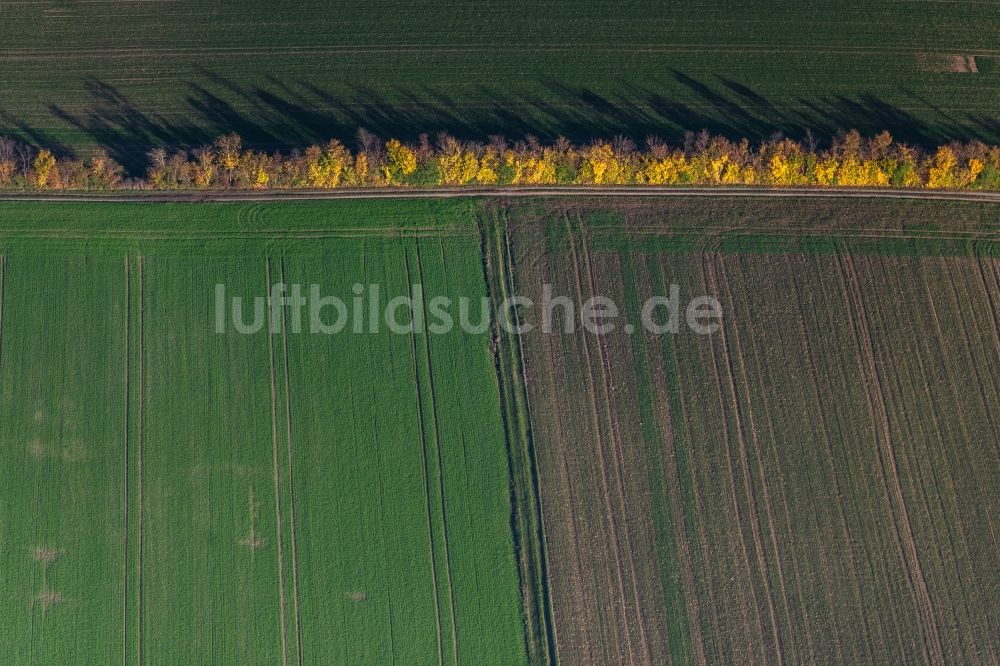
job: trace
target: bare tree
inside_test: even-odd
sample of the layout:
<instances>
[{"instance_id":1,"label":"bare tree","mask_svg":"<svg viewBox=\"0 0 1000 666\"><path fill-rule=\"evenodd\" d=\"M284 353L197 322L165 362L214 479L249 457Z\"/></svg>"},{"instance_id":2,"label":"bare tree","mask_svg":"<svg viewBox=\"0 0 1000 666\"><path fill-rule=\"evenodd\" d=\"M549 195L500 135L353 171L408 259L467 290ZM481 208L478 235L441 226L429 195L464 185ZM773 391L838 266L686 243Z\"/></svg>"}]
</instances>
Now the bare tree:
<instances>
[{"instance_id":1,"label":"bare tree","mask_svg":"<svg viewBox=\"0 0 1000 666\"><path fill-rule=\"evenodd\" d=\"M502 154L505 149L506 151L508 144L507 139L502 135L496 134L489 137L490 144L498 154Z\"/></svg>"},{"instance_id":2,"label":"bare tree","mask_svg":"<svg viewBox=\"0 0 1000 666\"><path fill-rule=\"evenodd\" d=\"M669 148L665 141L661 138L659 136L651 134L647 136L645 141L647 150L654 159L659 160L665 159L669 154Z\"/></svg>"},{"instance_id":3,"label":"bare tree","mask_svg":"<svg viewBox=\"0 0 1000 666\"><path fill-rule=\"evenodd\" d=\"M376 153L381 147L381 142L375 134L362 127L359 127L356 134L357 142L362 151L369 153Z\"/></svg>"},{"instance_id":4,"label":"bare tree","mask_svg":"<svg viewBox=\"0 0 1000 666\"><path fill-rule=\"evenodd\" d=\"M17 154L17 161L21 169L23 177L27 180L29 176L33 154L31 147L26 144L18 142L15 149Z\"/></svg>"},{"instance_id":5,"label":"bare tree","mask_svg":"<svg viewBox=\"0 0 1000 666\"><path fill-rule=\"evenodd\" d=\"M632 154L636 149L636 144L628 137L620 134L613 137L611 141L612 150L618 155L625 156Z\"/></svg>"},{"instance_id":6,"label":"bare tree","mask_svg":"<svg viewBox=\"0 0 1000 666\"><path fill-rule=\"evenodd\" d=\"M818 145L817 139L811 129L807 128L804 138L805 143L810 153L815 153Z\"/></svg>"},{"instance_id":7,"label":"bare tree","mask_svg":"<svg viewBox=\"0 0 1000 666\"><path fill-rule=\"evenodd\" d=\"M16 142L11 138L4 136L0 136L0 161L14 161L16 153L15 152Z\"/></svg>"}]
</instances>

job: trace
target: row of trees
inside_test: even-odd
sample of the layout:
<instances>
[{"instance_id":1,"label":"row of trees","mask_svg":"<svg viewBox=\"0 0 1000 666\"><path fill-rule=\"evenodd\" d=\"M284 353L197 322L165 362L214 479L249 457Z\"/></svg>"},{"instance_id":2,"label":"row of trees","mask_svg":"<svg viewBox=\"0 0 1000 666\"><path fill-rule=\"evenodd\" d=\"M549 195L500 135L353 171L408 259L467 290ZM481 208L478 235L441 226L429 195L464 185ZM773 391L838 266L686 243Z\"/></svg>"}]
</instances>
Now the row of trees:
<instances>
[{"instance_id":1,"label":"row of trees","mask_svg":"<svg viewBox=\"0 0 1000 666\"><path fill-rule=\"evenodd\" d=\"M89 190L134 189L173 190L206 189L259 189L529 185L739 185L980 189L1000 189L1000 147L977 142L953 143L930 150L895 142L888 131L867 139L852 129L821 149L811 135L800 141L777 137L752 145L748 140L734 141L705 132L688 135L682 147L670 145L653 136L640 148L623 136L576 146L562 137L549 145L532 138L512 143L498 136L485 143L463 142L443 133L434 142L425 134L412 145L395 139L384 141L361 129L354 150L336 140L300 151L270 153L246 148L237 133L223 136L210 145L191 150L155 149L149 153L145 179L125 179L124 170L101 148L85 160L55 156L49 149L37 149L0 136L0 188Z\"/></svg>"}]
</instances>

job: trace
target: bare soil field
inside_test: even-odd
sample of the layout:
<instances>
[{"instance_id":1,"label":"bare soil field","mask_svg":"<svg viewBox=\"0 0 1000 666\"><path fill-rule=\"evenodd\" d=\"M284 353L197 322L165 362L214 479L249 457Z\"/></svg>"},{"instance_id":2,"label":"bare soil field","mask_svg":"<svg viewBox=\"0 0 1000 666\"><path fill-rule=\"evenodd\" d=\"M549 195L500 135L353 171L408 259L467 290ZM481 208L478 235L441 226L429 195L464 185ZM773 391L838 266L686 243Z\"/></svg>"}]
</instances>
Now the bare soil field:
<instances>
[{"instance_id":1,"label":"bare soil field","mask_svg":"<svg viewBox=\"0 0 1000 666\"><path fill-rule=\"evenodd\" d=\"M820 219L807 208L772 216L763 208L631 202L514 206L508 211L514 275L522 292L541 304L543 284L579 303L596 294L616 301L624 317L612 333L542 334L536 330L523 338L526 383L532 414L557 652L566 663L993 663L1000 657L995 509L1000 495L990 475L1000 461L1000 332L996 234L976 224L977 211L939 208L937 221L922 207L828 206ZM718 298L724 315L718 332L699 336L682 322L678 334L653 335L640 326L640 308L650 295L664 295L677 284L682 304L702 294ZM542 323L538 305L524 311L525 323Z\"/></svg>"}]
</instances>

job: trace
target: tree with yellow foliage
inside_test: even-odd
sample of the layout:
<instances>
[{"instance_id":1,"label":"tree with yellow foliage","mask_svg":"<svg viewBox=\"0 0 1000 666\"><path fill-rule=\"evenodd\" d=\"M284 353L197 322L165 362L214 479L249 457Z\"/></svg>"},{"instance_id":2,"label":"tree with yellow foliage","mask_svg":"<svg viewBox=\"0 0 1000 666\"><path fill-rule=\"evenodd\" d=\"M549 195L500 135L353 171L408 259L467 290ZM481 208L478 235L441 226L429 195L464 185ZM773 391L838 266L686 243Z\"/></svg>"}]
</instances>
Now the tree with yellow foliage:
<instances>
[{"instance_id":1,"label":"tree with yellow foliage","mask_svg":"<svg viewBox=\"0 0 1000 666\"><path fill-rule=\"evenodd\" d=\"M612 168L612 163L615 159L614 153L609 143L602 141L597 141L583 151L581 166L578 177L578 182L597 185L605 184L607 175Z\"/></svg>"},{"instance_id":2,"label":"tree with yellow foliage","mask_svg":"<svg viewBox=\"0 0 1000 666\"><path fill-rule=\"evenodd\" d=\"M479 184L484 185L494 185L498 183L499 179L499 157L496 148L492 146L488 146L484 150L482 155L479 160L479 167L474 180Z\"/></svg>"},{"instance_id":3,"label":"tree with yellow foliage","mask_svg":"<svg viewBox=\"0 0 1000 666\"><path fill-rule=\"evenodd\" d=\"M416 155L413 150L396 139L391 139L386 143L387 161L383 168L386 184L399 184L415 172L417 165Z\"/></svg>"},{"instance_id":4,"label":"tree with yellow foliage","mask_svg":"<svg viewBox=\"0 0 1000 666\"><path fill-rule=\"evenodd\" d=\"M689 135L683 147L673 147L653 137L641 151L625 136L576 147L563 137L548 145L530 137L512 144L496 136L486 146L441 135L434 144L423 134L416 146L393 138L384 143L369 132L359 131L359 149L353 153L337 140L299 152L266 154L244 149L239 135L228 134L191 154L186 150L170 152L161 148L149 152L145 186L152 189L232 188L236 189L412 186L529 185L574 184L600 186L623 185L743 185L984 189L1000 190L1000 146L989 146L979 142L957 143L939 147L929 156L920 149L895 142L887 131L866 139L853 130L837 137L827 149L819 149L809 134L804 142L779 137L751 146L747 139L735 142L703 132ZM0 136L0 187L99 190L123 188L123 170L105 150L97 149L88 160L57 156L45 148L35 154L28 146Z\"/></svg>"},{"instance_id":5,"label":"tree with yellow foliage","mask_svg":"<svg viewBox=\"0 0 1000 666\"><path fill-rule=\"evenodd\" d=\"M35 183L39 189L45 189L54 182L53 175L57 165L56 159L50 151L46 149L42 149L35 157L32 164L35 176Z\"/></svg>"},{"instance_id":6,"label":"tree with yellow foliage","mask_svg":"<svg viewBox=\"0 0 1000 666\"><path fill-rule=\"evenodd\" d=\"M439 180L440 184L454 186L459 186L468 184L476 178L480 171L480 163L473 146L464 146L452 136L442 135L439 139L439 153L437 157Z\"/></svg>"},{"instance_id":7,"label":"tree with yellow foliage","mask_svg":"<svg viewBox=\"0 0 1000 666\"><path fill-rule=\"evenodd\" d=\"M356 155L354 172L356 177L353 184L361 186L369 185L369 158L367 152L361 151Z\"/></svg>"},{"instance_id":8,"label":"tree with yellow foliage","mask_svg":"<svg viewBox=\"0 0 1000 666\"><path fill-rule=\"evenodd\" d=\"M953 149L948 146L940 146L936 152L933 162L929 168L928 173L927 187L933 189L938 189L955 187L956 183L956 175L955 171L957 164L957 158Z\"/></svg>"},{"instance_id":9,"label":"tree with yellow foliage","mask_svg":"<svg viewBox=\"0 0 1000 666\"><path fill-rule=\"evenodd\" d=\"M320 189L338 187L346 174L352 168L353 158L348 150L338 140L331 140L323 150L317 146L309 146L304 155L306 171L306 182L309 187Z\"/></svg>"}]
</instances>

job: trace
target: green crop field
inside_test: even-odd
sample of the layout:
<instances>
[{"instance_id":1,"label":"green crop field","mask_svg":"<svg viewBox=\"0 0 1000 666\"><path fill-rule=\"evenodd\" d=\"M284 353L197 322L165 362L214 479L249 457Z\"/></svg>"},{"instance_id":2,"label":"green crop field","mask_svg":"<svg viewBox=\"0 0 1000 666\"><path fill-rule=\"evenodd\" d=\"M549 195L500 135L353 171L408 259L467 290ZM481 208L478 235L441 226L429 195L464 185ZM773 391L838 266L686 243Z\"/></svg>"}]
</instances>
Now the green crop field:
<instances>
[{"instance_id":1,"label":"green crop field","mask_svg":"<svg viewBox=\"0 0 1000 666\"><path fill-rule=\"evenodd\" d=\"M216 331L215 284L249 301L275 282L314 284L349 301L354 282L380 284L384 300L406 293L419 281L435 294L479 299L488 289L468 204L367 205L253 206L3 205L0 214L0 395L2 399L0 470L0 646L9 663L520 663L526 659L526 641L511 516L510 476L490 334L417 335L296 333L291 320L275 335Z\"/></svg>"},{"instance_id":2,"label":"green crop field","mask_svg":"<svg viewBox=\"0 0 1000 666\"><path fill-rule=\"evenodd\" d=\"M1000 657L996 522L1000 387L1000 228L995 204L946 201L668 197L199 203L0 202L0 653L11 663L317 663L835 663L994 662ZM412 292L498 303L515 294L542 301L544 282L579 304L594 293L609 296L633 324L646 298L678 288L682 302L709 294L722 304L722 327L711 335L610 332L515 336L496 325L473 332L371 332L370 309L337 334L312 333L293 305L266 301L270 285L311 286L354 307L355 285L379 285L381 304ZM224 286L229 314L256 333L217 321L218 285ZM538 306L512 310L513 323L540 323Z\"/></svg>"},{"instance_id":3,"label":"green crop field","mask_svg":"<svg viewBox=\"0 0 1000 666\"><path fill-rule=\"evenodd\" d=\"M294 147L335 137L353 139L357 126L408 140L445 130L466 138L484 139L492 133L585 139L622 133L641 141L649 132L674 140L701 128L753 140L781 131L797 137L808 128L821 136L852 127L871 133L887 128L901 139L931 143L957 138L1000 141L1000 51L995 43L1000 17L993 3L970 0L880 0L872 2L597 2L412 3L378 1L355 4L307 2L77 2L41 0L0 5L0 132L68 151L99 143L133 171L142 167L145 149L154 144L196 145L235 130L257 146Z\"/></svg>"},{"instance_id":4,"label":"green crop field","mask_svg":"<svg viewBox=\"0 0 1000 666\"><path fill-rule=\"evenodd\" d=\"M694 201L529 204L493 214L513 232L510 272L537 305L543 283L581 303L593 295L609 296L638 331L563 335L529 334L522 339L542 510L556 648L563 663L993 663L998 657L997 523L992 514L1000 499L991 475L998 462L1000 379L1000 261L995 208L877 202L746 202L722 199L710 206ZM674 334L654 335L639 327L641 305L652 295L666 295L677 284L681 303L710 294L722 303L722 325L714 334L698 336L683 323ZM540 327L540 309L527 310L524 322Z\"/></svg>"}]
</instances>

